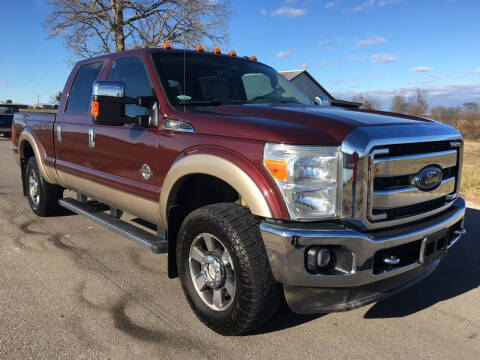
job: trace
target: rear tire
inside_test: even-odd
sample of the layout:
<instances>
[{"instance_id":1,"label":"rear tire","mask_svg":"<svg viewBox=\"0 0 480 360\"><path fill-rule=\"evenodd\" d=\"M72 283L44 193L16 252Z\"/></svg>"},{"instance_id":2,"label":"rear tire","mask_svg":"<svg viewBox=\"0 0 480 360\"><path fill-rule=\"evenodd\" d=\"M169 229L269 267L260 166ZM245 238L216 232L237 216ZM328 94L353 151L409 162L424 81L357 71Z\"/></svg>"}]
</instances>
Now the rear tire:
<instances>
[{"instance_id":1,"label":"rear tire","mask_svg":"<svg viewBox=\"0 0 480 360\"><path fill-rule=\"evenodd\" d=\"M281 284L274 280L262 238L258 227L259 222L246 207L230 203L221 203L203 207L189 214L182 224L179 232L177 244L177 261L181 283L186 297L195 314L203 323L216 332L223 335L241 335L260 327L275 314L282 298Z\"/></svg>"},{"instance_id":2,"label":"rear tire","mask_svg":"<svg viewBox=\"0 0 480 360\"><path fill-rule=\"evenodd\" d=\"M27 163L25 173L25 181L27 192L27 196L30 207L35 214L42 217L58 214L61 208L57 201L63 197L63 188L57 185L48 183L41 175L36 162L35 157L30 157Z\"/></svg>"}]
</instances>

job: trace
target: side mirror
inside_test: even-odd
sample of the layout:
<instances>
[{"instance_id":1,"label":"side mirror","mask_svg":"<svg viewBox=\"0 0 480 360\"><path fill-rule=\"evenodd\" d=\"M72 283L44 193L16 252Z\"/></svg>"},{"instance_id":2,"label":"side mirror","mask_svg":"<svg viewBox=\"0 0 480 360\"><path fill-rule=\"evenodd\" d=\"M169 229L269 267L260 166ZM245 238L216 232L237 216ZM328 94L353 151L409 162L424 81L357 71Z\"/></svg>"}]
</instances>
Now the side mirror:
<instances>
[{"instance_id":1,"label":"side mirror","mask_svg":"<svg viewBox=\"0 0 480 360\"><path fill-rule=\"evenodd\" d=\"M314 100L314 104L319 105L327 106L331 105L331 101L330 100L327 96L323 95L319 95L321 96L315 96Z\"/></svg>"},{"instance_id":2,"label":"side mirror","mask_svg":"<svg viewBox=\"0 0 480 360\"><path fill-rule=\"evenodd\" d=\"M125 87L124 83L116 81L95 81L93 84L91 109L91 113L94 123L103 125L120 126L129 123L137 124L141 126L147 127L149 123L149 116L144 116L130 117L125 115L125 105L130 104L150 108L154 106L156 99L152 96L133 98L125 96Z\"/></svg>"}]
</instances>

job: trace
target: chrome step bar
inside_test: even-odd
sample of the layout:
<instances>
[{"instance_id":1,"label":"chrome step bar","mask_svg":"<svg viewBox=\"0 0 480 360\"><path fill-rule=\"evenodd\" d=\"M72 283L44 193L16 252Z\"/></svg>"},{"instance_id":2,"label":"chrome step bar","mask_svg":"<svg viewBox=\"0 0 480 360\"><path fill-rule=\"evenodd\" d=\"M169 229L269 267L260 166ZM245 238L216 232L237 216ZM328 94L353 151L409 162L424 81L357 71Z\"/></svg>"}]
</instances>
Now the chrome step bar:
<instances>
[{"instance_id":1,"label":"chrome step bar","mask_svg":"<svg viewBox=\"0 0 480 360\"><path fill-rule=\"evenodd\" d=\"M133 241L150 249L154 254L167 253L168 249L168 241L165 239L137 227L118 218L114 215L109 214L97 209L86 202L80 201L71 198L59 199L59 205L73 212L86 217L107 228ZM158 235L161 232L157 232Z\"/></svg>"}]
</instances>

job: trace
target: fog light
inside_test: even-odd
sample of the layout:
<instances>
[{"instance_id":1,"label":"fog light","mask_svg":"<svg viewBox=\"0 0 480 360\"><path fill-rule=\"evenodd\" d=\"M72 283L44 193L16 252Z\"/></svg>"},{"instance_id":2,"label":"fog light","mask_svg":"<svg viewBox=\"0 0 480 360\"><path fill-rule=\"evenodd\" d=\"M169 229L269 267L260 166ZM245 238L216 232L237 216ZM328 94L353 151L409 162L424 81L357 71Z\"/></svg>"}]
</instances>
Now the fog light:
<instances>
[{"instance_id":1,"label":"fog light","mask_svg":"<svg viewBox=\"0 0 480 360\"><path fill-rule=\"evenodd\" d=\"M330 250L329 250L325 248L321 248L317 251L316 258L316 262L318 267L325 267L329 264L331 256L330 255Z\"/></svg>"},{"instance_id":2,"label":"fog light","mask_svg":"<svg viewBox=\"0 0 480 360\"><path fill-rule=\"evenodd\" d=\"M332 255L331 250L325 247L319 246L313 246L308 249L307 254L307 267L310 272L316 273L320 271L325 270L331 263Z\"/></svg>"}]
</instances>

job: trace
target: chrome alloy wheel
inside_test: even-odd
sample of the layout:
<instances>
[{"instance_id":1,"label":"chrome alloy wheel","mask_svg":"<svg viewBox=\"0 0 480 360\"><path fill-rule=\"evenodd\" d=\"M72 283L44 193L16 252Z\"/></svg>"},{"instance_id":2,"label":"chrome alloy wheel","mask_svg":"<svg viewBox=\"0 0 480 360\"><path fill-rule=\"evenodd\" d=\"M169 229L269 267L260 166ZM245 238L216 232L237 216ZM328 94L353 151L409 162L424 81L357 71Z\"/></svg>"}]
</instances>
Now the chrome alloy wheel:
<instances>
[{"instance_id":1,"label":"chrome alloy wheel","mask_svg":"<svg viewBox=\"0 0 480 360\"><path fill-rule=\"evenodd\" d=\"M236 283L233 263L230 255L224 244L218 238L211 234L207 233L202 233L193 240L189 253L189 265L192 281L197 293L204 303L210 308L216 311L222 311L227 309L232 303L235 295Z\"/></svg>"},{"instance_id":2,"label":"chrome alloy wheel","mask_svg":"<svg viewBox=\"0 0 480 360\"><path fill-rule=\"evenodd\" d=\"M31 169L28 180L29 190L29 194L31 199L35 206L38 206L40 201L40 194L39 183L36 175L34 170L32 169Z\"/></svg>"}]
</instances>

